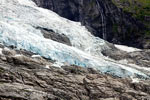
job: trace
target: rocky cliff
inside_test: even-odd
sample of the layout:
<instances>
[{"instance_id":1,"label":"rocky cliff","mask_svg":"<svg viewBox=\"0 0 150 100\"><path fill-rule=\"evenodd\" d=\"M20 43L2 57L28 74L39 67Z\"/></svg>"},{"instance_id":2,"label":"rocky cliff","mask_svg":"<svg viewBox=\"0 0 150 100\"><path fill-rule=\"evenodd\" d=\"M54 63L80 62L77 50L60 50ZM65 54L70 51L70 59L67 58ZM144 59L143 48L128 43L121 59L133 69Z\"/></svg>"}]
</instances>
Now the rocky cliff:
<instances>
[{"instance_id":1,"label":"rocky cliff","mask_svg":"<svg viewBox=\"0 0 150 100\"><path fill-rule=\"evenodd\" d=\"M144 47L143 38L145 33L144 33L146 29L144 26L144 24L135 18L133 18L131 13L128 13L124 11L116 6L114 4L111 0L32 0L34 1L38 4L37 5L45 8L50 9L62 16L69 19L74 21L78 21L82 22L82 25L85 25L89 30L91 32L96 36L100 37L111 42L120 44L124 44L132 46L144 48L148 48L148 45Z\"/></svg>"},{"instance_id":2,"label":"rocky cliff","mask_svg":"<svg viewBox=\"0 0 150 100\"><path fill-rule=\"evenodd\" d=\"M148 80L139 81L135 79L133 80L130 78L123 78L125 79L113 77L109 75L100 74L100 73L90 68L84 68L76 66L62 66L61 68L55 67L54 68L53 61L51 61L43 58L39 56L35 56L33 53L25 51L26 50L14 50L10 48L4 47L6 48L1 48L2 52L2 54L0 54L0 100L150 100L150 81Z\"/></svg>"}]
</instances>

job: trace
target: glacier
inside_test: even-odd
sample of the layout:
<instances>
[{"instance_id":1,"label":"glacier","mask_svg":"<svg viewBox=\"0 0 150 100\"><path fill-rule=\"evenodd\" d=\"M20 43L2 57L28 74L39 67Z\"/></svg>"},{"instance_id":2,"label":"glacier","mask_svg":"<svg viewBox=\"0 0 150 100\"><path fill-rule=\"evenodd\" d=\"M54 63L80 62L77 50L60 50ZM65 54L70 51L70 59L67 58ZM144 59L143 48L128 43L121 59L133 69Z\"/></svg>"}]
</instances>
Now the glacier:
<instances>
[{"instance_id":1,"label":"glacier","mask_svg":"<svg viewBox=\"0 0 150 100\"><path fill-rule=\"evenodd\" d=\"M110 49L109 45L107 45L107 42L102 39L95 37L83 26L78 22L74 22L67 19L61 17L55 13L49 10L44 9L36 6L37 5L30 0L0 0L0 13L1 11L0 18L0 42L8 46L14 46L18 49L25 49L25 50L33 52L39 55L56 61L63 64L75 65L85 67L90 67L100 71L102 73L106 73L111 74L115 76L122 77L135 77L139 76L145 79L150 77L144 73L125 64L119 63L113 60L103 56L101 52L103 50ZM43 33L36 27L40 27L50 29L57 33L62 34L64 34L70 39L72 46L70 46L48 39L44 38Z\"/></svg>"}]
</instances>

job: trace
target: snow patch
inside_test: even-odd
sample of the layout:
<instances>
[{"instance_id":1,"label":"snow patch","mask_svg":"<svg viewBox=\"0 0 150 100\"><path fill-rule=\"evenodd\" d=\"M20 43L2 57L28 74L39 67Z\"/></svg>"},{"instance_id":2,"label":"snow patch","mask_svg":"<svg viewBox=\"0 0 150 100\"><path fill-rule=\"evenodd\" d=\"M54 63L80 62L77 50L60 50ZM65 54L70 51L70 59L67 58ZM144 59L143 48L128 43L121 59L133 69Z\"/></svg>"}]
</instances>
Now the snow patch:
<instances>
[{"instance_id":1,"label":"snow patch","mask_svg":"<svg viewBox=\"0 0 150 100\"><path fill-rule=\"evenodd\" d=\"M131 76L130 78L132 79L132 83L139 83L141 81L139 79Z\"/></svg>"},{"instance_id":2,"label":"snow patch","mask_svg":"<svg viewBox=\"0 0 150 100\"><path fill-rule=\"evenodd\" d=\"M56 62L52 64L52 66L62 68L60 67L64 65L64 64L59 62Z\"/></svg>"},{"instance_id":3,"label":"snow patch","mask_svg":"<svg viewBox=\"0 0 150 100\"><path fill-rule=\"evenodd\" d=\"M24 55L18 54L17 54L13 57L22 57Z\"/></svg>"},{"instance_id":4,"label":"snow patch","mask_svg":"<svg viewBox=\"0 0 150 100\"><path fill-rule=\"evenodd\" d=\"M45 68L49 69L49 65L46 65Z\"/></svg>"},{"instance_id":5,"label":"snow patch","mask_svg":"<svg viewBox=\"0 0 150 100\"><path fill-rule=\"evenodd\" d=\"M139 66L135 64L131 63L129 63L127 59L123 59L123 60L118 61L123 64L129 65L130 67L142 70L149 71L150 71L150 68Z\"/></svg>"},{"instance_id":6,"label":"snow patch","mask_svg":"<svg viewBox=\"0 0 150 100\"><path fill-rule=\"evenodd\" d=\"M129 64L131 63L127 64L135 68L147 71L150 71L150 68L144 67L139 66L135 64Z\"/></svg>"},{"instance_id":7,"label":"snow patch","mask_svg":"<svg viewBox=\"0 0 150 100\"><path fill-rule=\"evenodd\" d=\"M0 48L0 55L3 55L2 50L4 49Z\"/></svg>"},{"instance_id":8,"label":"snow patch","mask_svg":"<svg viewBox=\"0 0 150 100\"><path fill-rule=\"evenodd\" d=\"M141 51L143 51L141 49L130 47L122 45L115 45L115 47L121 50L128 52Z\"/></svg>"},{"instance_id":9,"label":"snow patch","mask_svg":"<svg viewBox=\"0 0 150 100\"><path fill-rule=\"evenodd\" d=\"M32 55L32 58L41 58L41 56L39 55Z\"/></svg>"},{"instance_id":10,"label":"snow patch","mask_svg":"<svg viewBox=\"0 0 150 100\"><path fill-rule=\"evenodd\" d=\"M10 49L8 47L4 47L5 52L6 51L10 51Z\"/></svg>"}]
</instances>

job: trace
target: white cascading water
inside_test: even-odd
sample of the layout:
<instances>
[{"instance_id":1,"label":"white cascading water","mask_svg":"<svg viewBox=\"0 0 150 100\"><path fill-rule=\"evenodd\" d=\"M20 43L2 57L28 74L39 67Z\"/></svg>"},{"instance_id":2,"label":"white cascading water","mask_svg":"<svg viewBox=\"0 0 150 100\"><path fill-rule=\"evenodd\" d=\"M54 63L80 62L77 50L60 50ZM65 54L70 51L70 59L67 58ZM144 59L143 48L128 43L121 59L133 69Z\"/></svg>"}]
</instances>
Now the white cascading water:
<instances>
[{"instance_id":1,"label":"white cascading water","mask_svg":"<svg viewBox=\"0 0 150 100\"><path fill-rule=\"evenodd\" d=\"M98 9L101 16L101 19L102 23L101 21L102 27L102 29L103 39L107 40L105 39L107 39L106 32L106 23L104 14L103 10L98 1L99 0L96 0L97 5L97 9Z\"/></svg>"},{"instance_id":2,"label":"white cascading water","mask_svg":"<svg viewBox=\"0 0 150 100\"><path fill-rule=\"evenodd\" d=\"M0 0L0 13L1 11L0 18L0 42L8 46L13 45L17 47L17 49L25 49L29 51L33 52L50 59L55 60L60 63L65 64L67 63L71 65L76 65L84 67L90 67L98 70L103 73L108 73L117 76L121 77L138 76L136 75L141 76L144 78L150 78L146 74L142 72L127 65L124 65L110 59L108 59L101 54L101 50L105 50L110 48L105 41L97 37L94 37L83 25L82 27L80 23L71 21L61 17L55 13L49 10L44 9L36 6L31 0ZM70 46L48 39L44 38L42 32L36 27L40 27L49 29L60 34L64 34L70 39L72 46Z\"/></svg>"}]
</instances>

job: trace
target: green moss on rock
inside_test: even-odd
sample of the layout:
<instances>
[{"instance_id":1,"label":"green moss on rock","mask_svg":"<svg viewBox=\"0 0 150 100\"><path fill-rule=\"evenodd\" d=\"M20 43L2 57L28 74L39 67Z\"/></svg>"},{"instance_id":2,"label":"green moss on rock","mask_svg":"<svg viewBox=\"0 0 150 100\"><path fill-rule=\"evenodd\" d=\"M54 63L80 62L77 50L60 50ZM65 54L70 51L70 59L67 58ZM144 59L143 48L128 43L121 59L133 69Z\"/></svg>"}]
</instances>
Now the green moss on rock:
<instances>
[{"instance_id":1,"label":"green moss on rock","mask_svg":"<svg viewBox=\"0 0 150 100\"><path fill-rule=\"evenodd\" d=\"M150 37L150 0L112 0L113 3L118 7L123 9L123 11L128 13L132 14L132 16L140 21L144 24L147 29L148 30L146 30L143 32L141 33L144 33L146 37Z\"/></svg>"}]
</instances>

